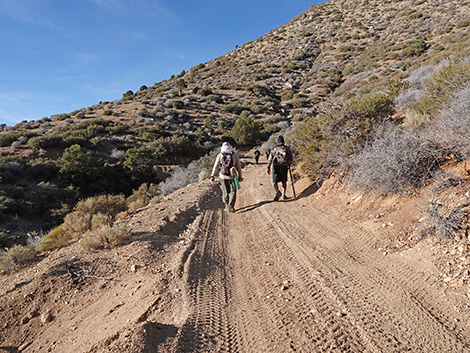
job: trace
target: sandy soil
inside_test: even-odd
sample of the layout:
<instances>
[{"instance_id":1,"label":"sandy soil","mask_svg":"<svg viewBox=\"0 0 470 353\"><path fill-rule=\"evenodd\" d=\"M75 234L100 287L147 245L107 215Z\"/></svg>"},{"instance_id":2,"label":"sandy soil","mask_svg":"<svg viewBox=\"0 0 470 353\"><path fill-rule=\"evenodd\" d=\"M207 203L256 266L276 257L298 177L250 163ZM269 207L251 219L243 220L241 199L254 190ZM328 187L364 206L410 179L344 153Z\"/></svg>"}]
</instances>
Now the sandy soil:
<instances>
[{"instance_id":1,"label":"sandy soil","mask_svg":"<svg viewBox=\"0 0 470 353\"><path fill-rule=\"evenodd\" d=\"M234 214L224 213L218 187L207 181L183 188L156 205L148 206L125 218L135 234L127 245L115 249L88 254L82 252L76 243L49 255L33 266L0 278L0 352L240 352L470 352L470 322L468 307L467 287L451 290L440 281L441 272L432 261L431 250L426 244L399 251L385 251L392 221L363 215L379 213L359 205L358 197L338 196L324 185L320 190L305 178L296 183L297 198L278 202L271 201L274 194L263 164L257 165L249 163L252 159L245 157L244 179Z\"/></svg>"}]
</instances>

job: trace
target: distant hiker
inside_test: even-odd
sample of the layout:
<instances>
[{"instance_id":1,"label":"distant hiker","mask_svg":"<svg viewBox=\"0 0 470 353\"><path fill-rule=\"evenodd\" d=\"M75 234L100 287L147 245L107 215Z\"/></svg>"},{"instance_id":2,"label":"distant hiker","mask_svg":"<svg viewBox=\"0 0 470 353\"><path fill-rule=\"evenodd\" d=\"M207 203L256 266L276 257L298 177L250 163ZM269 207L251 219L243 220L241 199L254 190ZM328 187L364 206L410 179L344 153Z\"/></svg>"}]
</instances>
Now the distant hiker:
<instances>
[{"instance_id":1,"label":"distant hiker","mask_svg":"<svg viewBox=\"0 0 470 353\"><path fill-rule=\"evenodd\" d=\"M254 153L255 157L255 161L257 165L258 164L260 155L261 154L259 150L257 148Z\"/></svg>"},{"instance_id":2,"label":"distant hiker","mask_svg":"<svg viewBox=\"0 0 470 353\"><path fill-rule=\"evenodd\" d=\"M266 158L268 161L270 154L270 149L267 149L265 153L266 154Z\"/></svg>"},{"instance_id":3,"label":"distant hiker","mask_svg":"<svg viewBox=\"0 0 470 353\"><path fill-rule=\"evenodd\" d=\"M219 175L220 181L219 181L222 192L222 199L225 205L225 211L232 213L235 212L234 207L235 206L237 189L234 178L238 174L238 180L242 181L242 173L240 159L237 153L233 151L232 147L228 142L224 142L221 148L221 152L218 154L213 167L211 175L211 182L215 182L215 176L219 168L220 170Z\"/></svg>"},{"instance_id":4,"label":"distant hiker","mask_svg":"<svg viewBox=\"0 0 470 353\"><path fill-rule=\"evenodd\" d=\"M268 159L267 172L268 175L271 174L271 165L273 166L272 175L272 180L274 188L276 192L274 199L277 202L282 195L282 200L287 199L286 193L287 185L288 171L290 166L293 161L292 153L289 147L284 144L284 138L281 134L277 140L277 144L271 151ZM283 190L282 193L279 189L278 184L281 181Z\"/></svg>"}]
</instances>

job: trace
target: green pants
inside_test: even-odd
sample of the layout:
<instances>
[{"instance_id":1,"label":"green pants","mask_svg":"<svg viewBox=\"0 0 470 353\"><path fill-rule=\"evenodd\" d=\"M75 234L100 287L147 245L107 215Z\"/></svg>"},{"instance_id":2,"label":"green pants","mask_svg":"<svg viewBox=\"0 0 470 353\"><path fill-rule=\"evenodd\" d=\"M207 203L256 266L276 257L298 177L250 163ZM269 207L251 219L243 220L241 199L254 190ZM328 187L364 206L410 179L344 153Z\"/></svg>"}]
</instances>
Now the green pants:
<instances>
[{"instance_id":1,"label":"green pants","mask_svg":"<svg viewBox=\"0 0 470 353\"><path fill-rule=\"evenodd\" d=\"M235 206L237 189L236 188L235 183L233 179L220 179L220 185L222 192L222 199L225 205L233 208Z\"/></svg>"}]
</instances>

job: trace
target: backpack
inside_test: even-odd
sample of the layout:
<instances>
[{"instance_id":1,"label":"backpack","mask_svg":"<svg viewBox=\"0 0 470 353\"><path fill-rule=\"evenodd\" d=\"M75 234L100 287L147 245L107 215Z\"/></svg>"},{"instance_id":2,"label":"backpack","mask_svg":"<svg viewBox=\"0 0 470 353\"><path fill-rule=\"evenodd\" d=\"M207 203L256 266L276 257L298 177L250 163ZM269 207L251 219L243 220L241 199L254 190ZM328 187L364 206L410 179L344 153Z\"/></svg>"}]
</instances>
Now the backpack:
<instances>
[{"instance_id":1,"label":"backpack","mask_svg":"<svg viewBox=\"0 0 470 353\"><path fill-rule=\"evenodd\" d=\"M233 158L232 153L224 153L222 154L221 165L221 172L222 174L227 176L231 176L231 172L230 171L233 166L234 166L233 162Z\"/></svg>"},{"instance_id":2,"label":"backpack","mask_svg":"<svg viewBox=\"0 0 470 353\"><path fill-rule=\"evenodd\" d=\"M276 146L276 153L275 158L276 164L284 166L288 166L292 161L292 156L291 152L287 146L283 145L280 145Z\"/></svg>"}]
</instances>

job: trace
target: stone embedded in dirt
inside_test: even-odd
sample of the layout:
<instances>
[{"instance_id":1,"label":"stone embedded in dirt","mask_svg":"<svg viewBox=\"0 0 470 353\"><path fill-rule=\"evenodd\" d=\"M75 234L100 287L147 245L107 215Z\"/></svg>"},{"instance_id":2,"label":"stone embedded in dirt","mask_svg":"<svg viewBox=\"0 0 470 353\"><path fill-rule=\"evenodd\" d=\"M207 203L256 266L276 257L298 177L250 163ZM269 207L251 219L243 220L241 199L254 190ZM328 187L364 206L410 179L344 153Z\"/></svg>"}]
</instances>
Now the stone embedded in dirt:
<instances>
[{"instance_id":1,"label":"stone embedded in dirt","mask_svg":"<svg viewBox=\"0 0 470 353\"><path fill-rule=\"evenodd\" d=\"M19 352L24 351L32 342L31 340L30 342L26 342L19 346L18 349Z\"/></svg>"},{"instance_id":2,"label":"stone embedded in dirt","mask_svg":"<svg viewBox=\"0 0 470 353\"><path fill-rule=\"evenodd\" d=\"M30 317L28 316L26 316L22 318L20 322L22 324L20 325L24 325L26 324L30 321Z\"/></svg>"},{"instance_id":3,"label":"stone embedded in dirt","mask_svg":"<svg viewBox=\"0 0 470 353\"><path fill-rule=\"evenodd\" d=\"M40 319L42 323L47 323L52 321L53 319L53 317L50 311L49 310L45 312L41 315Z\"/></svg>"}]
</instances>

